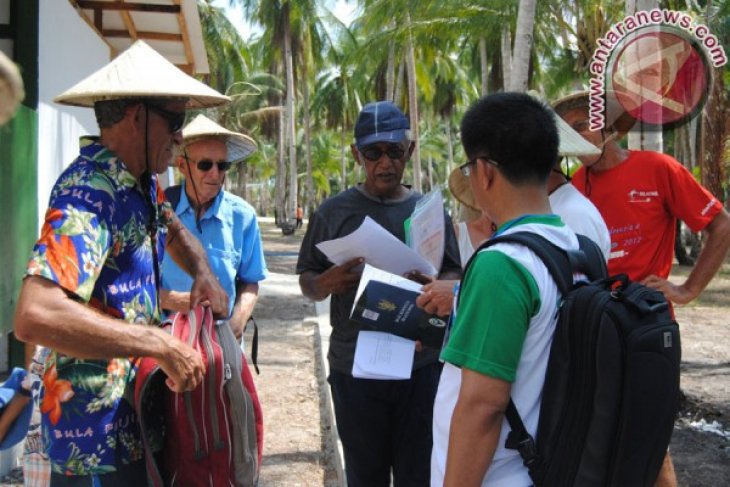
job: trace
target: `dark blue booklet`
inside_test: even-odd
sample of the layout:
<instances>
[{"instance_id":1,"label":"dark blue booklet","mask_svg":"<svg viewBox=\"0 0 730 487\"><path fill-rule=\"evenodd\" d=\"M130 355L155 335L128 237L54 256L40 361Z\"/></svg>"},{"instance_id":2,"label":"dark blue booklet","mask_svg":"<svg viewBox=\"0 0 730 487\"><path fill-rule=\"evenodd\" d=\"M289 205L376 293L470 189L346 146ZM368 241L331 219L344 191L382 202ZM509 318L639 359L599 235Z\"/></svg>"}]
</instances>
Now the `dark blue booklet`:
<instances>
[{"instance_id":1,"label":"dark blue booklet","mask_svg":"<svg viewBox=\"0 0 730 487\"><path fill-rule=\"evenodd\" d=\"M416 300L419 295L418 292L376 280L370 280L366 285L355 305L351 316L353 320L371 329L389 333L413 340L420 340L424 345L437 348L441 347L446 327L446 319L427 313L416 305Z\"/></svg>"}]
</instances>

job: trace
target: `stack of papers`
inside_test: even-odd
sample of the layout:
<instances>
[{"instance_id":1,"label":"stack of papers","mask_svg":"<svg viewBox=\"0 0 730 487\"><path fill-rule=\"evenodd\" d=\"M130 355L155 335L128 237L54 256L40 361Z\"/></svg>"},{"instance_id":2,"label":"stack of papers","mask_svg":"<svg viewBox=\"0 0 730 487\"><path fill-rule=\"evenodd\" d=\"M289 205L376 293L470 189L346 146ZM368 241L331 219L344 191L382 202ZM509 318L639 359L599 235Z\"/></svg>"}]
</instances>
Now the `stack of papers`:
<instances>
[{"instance_id":1,"label":"stack of papers","mask_svg":"<svg viewBox=\"0 0 730 487\"><path fill-rule=\"evenodd\" d=\"M419 340L426 346L438 348L442 345L447 323L446 319L428 313L417 306L416 301L422 292L420 284L372 267L366 264L363 270L350 318L373 330L394 334L410 340Z\"/></svg>"},{"instance_id":2,"label":"stack of papers","mask_svg":"<svg viewBox=\"0 0 730 487\"><path fill-rule=\"evenodd\" d=\"M387 333L372 331L360 331L357 342L352 373L353 377L386 380L401 380L410 378L413 364L415 349L415 341L410 340Z\"/></svg>"},{"instance_id":3,"label":"stack of papers","mask_svg":"<svg viewBox=\"0 0 730 487\"><path fill-rule=\"evenodd\" d=\"M433 190L418 201L408 224L407 241L410 247L429 262L434 269L439 270L442 264L445 247L445 224L443 200L440 186L436 185Z\"/></svg>"},{"instance_id":4,"label":"stack of papers","mask_svg":"<svg viewBox=\"0 0 730 487\"><path fill-rule=\"evenodd\" d=\"M386 270L394 274L401 275L416 270L424 274L433 276L437 274L437 269L429 262L369 217L367 216L359 228L347 236L319 243L315 246L332 262L336 265L341 265L354 258L361 257L368 263L378 268Z\"/></svg>"}]
</instances>

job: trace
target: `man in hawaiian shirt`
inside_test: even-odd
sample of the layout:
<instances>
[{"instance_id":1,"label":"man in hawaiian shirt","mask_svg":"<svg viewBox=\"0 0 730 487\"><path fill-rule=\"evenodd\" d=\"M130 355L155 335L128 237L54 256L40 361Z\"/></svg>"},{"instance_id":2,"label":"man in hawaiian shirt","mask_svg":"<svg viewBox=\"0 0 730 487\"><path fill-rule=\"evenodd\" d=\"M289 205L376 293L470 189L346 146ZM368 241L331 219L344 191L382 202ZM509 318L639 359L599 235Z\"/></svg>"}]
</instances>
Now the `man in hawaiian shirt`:
<instances>
[{"instance_id":1,"label":"man in hawaiian shirt","mask_svg":"<svg viewBox=\"0 0 730 487\"><path fill-rule=\"evenodd\" d=\"M211 272L203 250L175 216L158 185L156 175L168 169L174 145L181 143L181 130L187 108L221 105L228 98L187 76L142 42L138 42L122 55L57 98L59 103L94 107L101 135L83 140L79 157L64 171L53 188L45 220L24 280L16 311L15 333L19 339L41 344L52 350L45 366L41 406L44 443L52 464L51 486L127 486L147 484L138 421L129 398L136 371L136 357L154 357L166 373L168 387L177 392L195 389L206 369L198 352L154 326L159 320L157 290L159 285L157 232L167 229L166 251L195 279L191 292L191 306L207 300L216 315L227 313L227 297Z\"/></svg>"},{"instance_id":2,"label":"man in hawaiian shirt","mask_svg":"<svg viewBox=\"0 0 730 487\"><path fill-rule=\"evenodd\" d=\"M170 187L166 191L171 202L177 215L191 233L200 240L206 250L211 268L228 295L229 303L229 322L236 337L241 338L258 297L259 282L268 276L259 229L254 208L241 198L223 189L226 173L233 163L241 161L256 151L256 142L246 135L230 131L203 115L199 115L183 129L183 149L176 158L176 165L185 177L184 185ZM162 262L162 283L161 300L163 308L176 311L188 312L190 300L188 295L193 280L167 255Z\"/></svg>"}]
</instances>

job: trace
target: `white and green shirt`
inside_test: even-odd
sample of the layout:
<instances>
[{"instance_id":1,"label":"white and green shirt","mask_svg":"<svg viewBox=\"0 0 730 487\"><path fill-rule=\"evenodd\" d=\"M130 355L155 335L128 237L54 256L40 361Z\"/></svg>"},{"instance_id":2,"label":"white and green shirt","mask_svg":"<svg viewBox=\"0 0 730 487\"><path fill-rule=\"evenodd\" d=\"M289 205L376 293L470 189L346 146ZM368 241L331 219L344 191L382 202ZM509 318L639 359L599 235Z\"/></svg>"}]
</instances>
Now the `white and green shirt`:
<instances>
[{"instance_id":1,"label":"white and green shirt","mask_svg":"<svg viewBox=\"0 0 730 487\"><path fill-rule=\"evenodd\" d=\"M462 367L512 383L511 395L527 429L532 435L536 434L540 401L551 344L556 322L560 294L546 267L532 251L519 244L500 243L479 252L463 280L457 300L458 310L447 343L441 354L444 365L434 406L431 486L443 486L451 419L460 389ZM504 444L510 429L505 418L495 455L482 483L483 486L519 487L533 485L517 451L504 449ZM541 235L561 248L578 249L577 236L555 215L528 215L503 224L497 235L526 231Z\"/></svg>"}]
</instances>

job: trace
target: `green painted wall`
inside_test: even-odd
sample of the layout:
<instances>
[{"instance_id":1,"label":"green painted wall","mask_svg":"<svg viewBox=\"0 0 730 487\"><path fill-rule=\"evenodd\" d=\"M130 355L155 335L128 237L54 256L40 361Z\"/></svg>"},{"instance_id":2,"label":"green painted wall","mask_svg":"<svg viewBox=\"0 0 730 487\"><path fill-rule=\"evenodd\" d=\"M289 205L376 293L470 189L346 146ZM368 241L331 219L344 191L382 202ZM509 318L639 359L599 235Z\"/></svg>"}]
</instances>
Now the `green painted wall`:
<instances>
[{"instance_id":1,"label":"green painted wall","mask_svg":"<svg viewBox=\"0 0 730 487\"><path fill-rule=\"evenodd\" d=\"M25 268L38 233L37 224L37 166L38 108L39 0L10 0L10 31L13 48L13 59L19 65L25 88L25 100L13 119L0 129L0 218L0 333L12 331L15 306ZM0 354L8 354L10 367L22 365L24 361L23 346L10 333L8 350L0 350Z\"/></svg>"},{"instance_id":2,"label":"green painted wall","mask_svg":"<svg viewBox=\"0 0 730 487\"><path fill-rule=\"evenodd\" d=\"M13 120L0 128L0 206L2 213L0 228L0 331L7 332L12 330L14 308L24 271L38 233L37 224L37 136L38 125L37 112L22 105Z\"/></svg>"}]
</instances>

